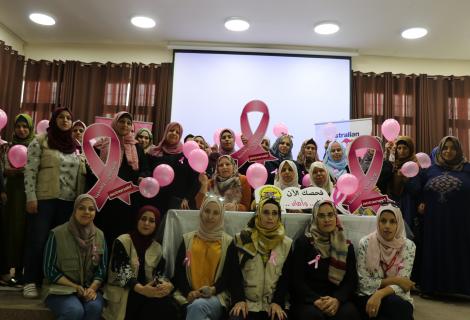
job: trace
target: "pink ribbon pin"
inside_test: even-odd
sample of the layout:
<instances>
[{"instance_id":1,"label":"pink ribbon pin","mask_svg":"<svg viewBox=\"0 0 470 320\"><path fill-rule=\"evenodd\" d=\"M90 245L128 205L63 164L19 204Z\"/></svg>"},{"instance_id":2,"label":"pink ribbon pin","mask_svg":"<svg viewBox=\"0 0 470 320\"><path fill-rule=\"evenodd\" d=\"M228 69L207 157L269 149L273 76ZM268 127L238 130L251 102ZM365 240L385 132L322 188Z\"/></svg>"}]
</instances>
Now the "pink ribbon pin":
<instances>
[{"instance_id":1,"label":"pink ribbon pin","mask_svg":"<svg viewBox=\"0 0 470 320\"><path fill-rule=\"evenodd\" d=\"M383 158L383 151L381 146L377 139L371 136L360 136L351 143L348 155L348 164L351 172L358 180L359 184L356 192L348 196L344 195L336 188L333 191L331 197L336 205L345 204L349 207L349 212L353 212L362 205L362 201L377 197L382 195L373 190L379 178L382 166ZM356 155L356 150L360 149L365 148L376 150L366 175L363 171ZM375 212L379 208L380 204L376 204L371 206Z\"/></svg>"},{"instance_id":2,"label":"pink ribbon pin","mask_svg":"<svg viewBox=\"0 0 470 320\"><path fill-rule=\"evenodd\" d=\"M179 160L180 164L183 164L184 162L184 157L181 157Z\"/></svg>"},{"instance_id":3,"label":"pink ribbon pin","mask_svg":"<svg viewBox=\"0 0 470 320\"><path fill-rule=\"evenodd\" d=\"M191 253L192 252L188 251L186 252L186 256L183 262L183 265L187 266L185 267L190 267L191 263Z\"/></svg>"},{"instance_id":4,"label":"pink ribbon pin","mask_svg":"<svg viewBox=\"0 0 470 320\"><path fill-rule=\"evenodd\" d=\"M277 158L273 157L270 153L266 151L260 146L268 126L269 120L269 111L267 105L263 102L259 100L253 100L246 104L242 111L240 119L241 129L242 133L248 141L241 149L231 155L233 159L237 159L238 165L240 167L248 161L255 162L263 164L266 161L276 160ZM254 134L252 131L248 119L248 112L260 112L263 114L260 122Z\"/></svg>"},{"instance_id":5,"label":"pink ribbon pin","mask_svg":"<svg viewBox=\"0 0 470 320\"><path fill-rule=\"evenodd\" d=\"M318 264L321 258L321 256L319 253L315 258L308 262L309 267L310 266L314 264L314 268L317 269L318 269Z\"/></svg>"},{"instance_id":6,"label":"pink ribbon pin","mask_svg":"<svg viewBox=\"0 0 470 320\"><path fill-rule=\"evenodd\" d=\"M98 210L101 210L107 200L117 198L129 205L131 204L130 194L139 190L132 182L127 182L120 178L118 174L121 162L121 151L120 142L115 132L110 126L100 123L96 123L89 126L85 131L83 137L83 152L92 171L98 180L92 188L87 193L95 198ZM110 138L108 157L105 164L96 153L89 141L98 137L106 137Z\"/></svg>"},{"instance_id":7,"label":"pink ribbon pin","mask_svg":"<svg viewBox=\"0 0 470 320\"><path fill-rule=\"evenodd\" d=\"M271 254L269 259L268 262L275 266L277 265L277 253L275 251L271 251Z\"/></svg>"}]
</instances>

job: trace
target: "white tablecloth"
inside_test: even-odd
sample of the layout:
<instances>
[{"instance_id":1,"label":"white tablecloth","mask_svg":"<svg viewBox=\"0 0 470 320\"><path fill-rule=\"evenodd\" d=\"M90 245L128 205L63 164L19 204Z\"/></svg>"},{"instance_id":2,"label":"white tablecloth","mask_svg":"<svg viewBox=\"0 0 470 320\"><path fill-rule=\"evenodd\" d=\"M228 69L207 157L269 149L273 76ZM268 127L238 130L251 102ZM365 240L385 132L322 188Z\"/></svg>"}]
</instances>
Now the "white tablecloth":
<instances>
[{"instance_id":1,"label":"white tablecloth","mask_svg":"<svg viewBox=\"0 0 470 320\"><path fill-rule=\"evenodd\" d=\"M198 229L199 211L193 210L171 210L167 212L163 240L163 255L166 261L166 277L172 277L174 270L174 264L178 249L182 241L182 234ZM339 215L344 228L346 238L351 241L356 248L361 238L366 235L376 230L376 216L370 216ZM287 235L293 239L304 233L307 224L312 216L309 214L287 213L282 215L283 220ZM245 228L249 219L253 216L253 212L226 212L225 217L225 231L232 236Z\"/></svg>"}]
</instances>

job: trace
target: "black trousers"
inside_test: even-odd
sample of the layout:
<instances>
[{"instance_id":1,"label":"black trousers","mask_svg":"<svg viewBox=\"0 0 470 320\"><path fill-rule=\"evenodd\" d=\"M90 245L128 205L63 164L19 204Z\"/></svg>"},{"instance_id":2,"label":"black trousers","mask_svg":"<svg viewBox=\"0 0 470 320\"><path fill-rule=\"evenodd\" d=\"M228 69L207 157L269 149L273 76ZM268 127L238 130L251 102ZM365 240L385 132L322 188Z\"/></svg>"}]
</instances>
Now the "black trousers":
<instances>
[{"instance_id":1,"label":"black trousers","mask_svg":"<svg viewBox=\"0 0 470 320\"><path fill-rule=\"evenodd\" d=\"M167 320L180 319L181 314L177 302L169 296L162 298L148 298L131 290L129 293L126 310L126 320L143 320L152 319Z\"/></svg>"},{"instance_id":2,"label":"black trousers","mask_svg":"<svg viewBox=\"0 0 470 320\"><path fill-rule=\"evenodd\" d=\"M360 320L360 315L355 305L351 302L346 302L341 304L335 316L329 317L314 305L313 304L293 305L293 312L295 319L302 320L325 320L329 319L336 320Z\"/></svg>"},{"instance_id":3,"label":"black trousers","mask_svg":"<svg viewBox=\"0 0 470 320\"><path fill-rule=\"evenodd\" d=\"M249 312L247 318L243 318L243 316L242 315L236 316L230 316L229 320L269 320L271 319L268 314L269 313L262 311L264 312ZM278 320L277 316L276 318L275 316L275 320Z\"/></svg>"},{"instance_id":4,"label":"black trousers","mask_svg":"<svg viewBox=\"0 0 470 320\"><path fill-rule=\"evenodd\" d=\"M412 304L405 300L394 294L386 297L382 299L378 314L374 319L383 320L413 320L413 308ZM365 320L370 319L366 313L366 308L367 302L370 296L360 296L356 298L356 304L361 314L361 318Z\"/></svg>"}]
</instances>

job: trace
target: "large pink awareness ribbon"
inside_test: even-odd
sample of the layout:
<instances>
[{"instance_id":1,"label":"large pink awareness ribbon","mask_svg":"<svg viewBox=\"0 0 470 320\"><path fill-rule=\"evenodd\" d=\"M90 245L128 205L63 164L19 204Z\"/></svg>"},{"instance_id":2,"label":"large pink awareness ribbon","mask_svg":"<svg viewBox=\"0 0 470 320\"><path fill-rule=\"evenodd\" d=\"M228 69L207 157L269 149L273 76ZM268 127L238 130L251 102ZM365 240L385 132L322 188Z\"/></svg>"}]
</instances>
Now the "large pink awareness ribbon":
<instances>
[{"instance_id":1,"label":"large pink awareness ribbon","mask_svg":"<svg viewBox=\"0 0 470 320\"><path fill-rule=\"evenodd\" d=\"M87 127L83 135L83 142L82 149L89 165L98 180L92 188L87 193L95 198L98 210L101 210L108 199L118 198L130 206L131 203L130 194L139 190L132 182L127 182L120 178L118 174L121 162L121 151L120 142L114 130L108 125L101 123L96 123ZM105 164L96 153L89 141L98 137L106 137L110 138L109 149L107 159Z\"/></svg>"},{"instance_id":2,"label":"large pink awareness ribbon","mask_svg":"<svg viewBox=\"0 0 470 320\"><path fill-rule=\"evenodd\" d=\"M231 155L235 159L237 159L239 168L248 161L261 163L262 164L266 161L277 160L272 155L261 147L261 143L268 127L269 119L269 111L267 106L263 101L257 100L252 100L246 104L242 111L240 119L241 131L248 141L242 148ZM248 112L260 112L263 114L260 122L254 133L252 131L248 119Z\"/></svg>"},{"instance_id":3,"label":"large pink awareness ribbon","mask_svg":"<svg viewBox=\"0 0 470 320\"><path fill-rule=\"evenodd\" d=\"M373 190L375 187L381 172L383 160L383 150L378 140L371 136L360 136L351 143L348 155L348 163L350 171L358 180L358 187L356 192L348 196L346 196L340 192L337 188L334 189L331 197L336 205L341 204L345 204L349 206L349 210L351 213L361 206L363 200L380 197L381 194ZM356 154L356 150L361 149L366 148L375 150L375 152L369 167L368 171L364 174ZM370 207L375 211L380 207L380 204L376 204Z\"/></svg>"}]
</instances>

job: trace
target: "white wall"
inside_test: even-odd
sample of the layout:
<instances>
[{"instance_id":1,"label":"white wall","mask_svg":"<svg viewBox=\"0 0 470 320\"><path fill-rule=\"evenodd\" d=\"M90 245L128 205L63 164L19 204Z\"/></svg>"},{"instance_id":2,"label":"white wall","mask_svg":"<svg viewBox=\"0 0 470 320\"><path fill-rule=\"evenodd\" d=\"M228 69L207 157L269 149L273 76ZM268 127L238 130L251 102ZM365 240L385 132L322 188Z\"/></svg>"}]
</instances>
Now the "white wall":
<instances>
[{"instance_id":1,"label":"white wall","mask_svg":"<svg viewBox=\"0 0 470 320\"><path fill-rule=\"evenodd\" d=\"M11 47L15 50L17 50L20 54L24 54L24 46L25 42L18 36L2 24L0 22L0 40L4 41L6 45L12 46Z\"/></svg>"},{"instance_id":2,"label":"white wall","mask_svg":"<svg viewBox=\"0 0 470 320\"><path fill-rule=\"evenodd\" d=\"M128 45L82 44L26 44L25 49L26 57L36 60L44 59L47 60L77 60L85 62L100 62L104 63L109 61L117 63L126 62L141 62L146 64L153 63L172 62L172 54L166 47L133 45L135 46Z\"/></svg>"}]
</instances>

